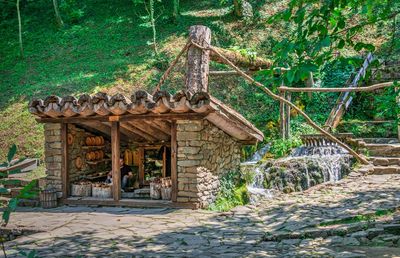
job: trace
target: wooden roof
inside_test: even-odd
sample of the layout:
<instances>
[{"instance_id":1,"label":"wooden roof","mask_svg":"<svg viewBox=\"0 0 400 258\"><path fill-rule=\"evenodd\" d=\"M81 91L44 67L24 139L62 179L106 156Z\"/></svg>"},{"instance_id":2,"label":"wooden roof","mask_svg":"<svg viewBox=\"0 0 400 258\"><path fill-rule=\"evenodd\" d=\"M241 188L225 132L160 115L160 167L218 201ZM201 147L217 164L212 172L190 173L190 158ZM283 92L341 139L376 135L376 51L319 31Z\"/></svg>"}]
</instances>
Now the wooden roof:
<instances>
[{"instance_id":1,"label":"wooden roof","mask_svg":"<svg viewBox=\"0 0 400 258\"><path fill-rule=\"evenodd\" d=\"M130 132L145 139L152 139L156 133L161 134L163 130L168 136L167 129L169 125L159 120L184 119L206 119L219 128L240 141L246 143L253 143L263 140L263 133L237 112L220 101L204 92L197 93L193 95L186 91L181 91L174 95L172 95L165 91L159 91L152 95L145 91L140 90L135 92L129 97L119 94L111 96L104 93L98 93L92 96L84 94L77 98L72 96L60 97L52 95L44 99L34 99L29 104L29 111L33 114L37 116L39 121L44 122L62 122L81 123L93 127L99 126L99 121L104 123L114 116L118 116L119 121L125 121L128 123L124 126L128 137ZM151 126L155 131L151 131L147 128L140 128L140 124L131 122L138 119L149 122L152 117Z\"/></svg>"}]
</instances>

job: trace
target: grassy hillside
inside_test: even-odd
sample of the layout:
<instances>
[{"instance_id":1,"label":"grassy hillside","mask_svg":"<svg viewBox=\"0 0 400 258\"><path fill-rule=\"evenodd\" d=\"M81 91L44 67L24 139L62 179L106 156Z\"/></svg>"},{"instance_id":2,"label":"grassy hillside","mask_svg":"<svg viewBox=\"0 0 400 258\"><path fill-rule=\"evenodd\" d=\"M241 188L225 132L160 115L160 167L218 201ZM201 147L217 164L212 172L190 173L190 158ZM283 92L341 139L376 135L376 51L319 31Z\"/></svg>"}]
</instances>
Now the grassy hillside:
<instances>
[{"instance_id":1,"label":"grassy hillside","mask_svg":"<svg viewBox=\"0 0 400 258\"><path fill-rule=\"evenodd\" d=\"M189 26L196 24L208 25L213 31L213 44L217 46L247 48L256 50L259 56L267 56L271 54L274 44L287 33L291 33L291 29L283 27L279 24L267 25L265 19L285 6L286 0L276 1L261 1L258 22L243 22L234 17L229 6L221 6L220 1L181 1L181 19L176 23L166 15L164 10L157 10L161 15L157 20L157 38L161 54L156 58L147 42L151 40L151 30L140 17L144 15L143 10L134 7L131 0L111 1L101 0L73 1L75 7L84 15L70 19L64 18L66 25L63 29L57 29L51 3L40 1L26 2L21 6L25 59L19 58L18 33L16 14L12 10L8 17L0 22L0 34L3 38L0 42L0 120L0 161L4 158L6 150L12 143L17 143L23 155L43 157L43 129L27 111L27 104L30 99L55 94L62 96L69 94L78 95L84 92L92 93L100 91L129 93L137 89L152 89L173 58L185 43ZM228 78L211 78L210 92L237 109L264 131L275 131L278 105L237 77ZM173 92L183 86L184 64L182 60L172 78L163 87ZM385 35L376 38L376 42L385 42ZM63 8L60 15L71 10Z\"/></svg>"}]
</instances>

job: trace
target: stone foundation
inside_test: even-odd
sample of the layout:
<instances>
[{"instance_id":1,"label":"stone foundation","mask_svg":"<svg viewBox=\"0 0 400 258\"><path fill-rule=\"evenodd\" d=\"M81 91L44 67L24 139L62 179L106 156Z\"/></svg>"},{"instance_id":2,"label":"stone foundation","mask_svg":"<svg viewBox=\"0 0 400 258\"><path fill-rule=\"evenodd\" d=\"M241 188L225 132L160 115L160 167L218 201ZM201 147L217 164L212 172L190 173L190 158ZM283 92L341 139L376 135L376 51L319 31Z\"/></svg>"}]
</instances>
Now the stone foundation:
<instances>
[{"instance_id":1,"label":"stone foundation","mask_svg":"<svg viewBox=\"0 0 400 258\"><path fill-rule=\"evenodd\" d=\"M241 145L230 136L207 121L181 120L177 122L177 136L178 152L177 156L178 178L178 185L177 202L190 202L198 204L201 207L206 207L215 200L219 189L219 177L225 173L230 171L239 169L240 165L240 149Z\"/></svg>"}]
</instances>

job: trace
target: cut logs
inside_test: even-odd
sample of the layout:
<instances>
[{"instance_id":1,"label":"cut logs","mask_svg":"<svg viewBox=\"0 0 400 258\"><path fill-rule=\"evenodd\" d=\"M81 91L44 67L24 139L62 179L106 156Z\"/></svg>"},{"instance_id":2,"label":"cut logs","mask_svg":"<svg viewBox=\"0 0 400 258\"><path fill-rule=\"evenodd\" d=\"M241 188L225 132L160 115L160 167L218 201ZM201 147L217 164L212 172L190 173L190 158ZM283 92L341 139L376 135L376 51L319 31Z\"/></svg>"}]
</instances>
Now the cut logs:
<instances>
[{"instance_id":1,"label":"cut logs","mask_svg":"<svg viewBox=\"0 0 400 258\"><path fill-rule=\"evenodd\" d=\"M90 197L92 193L92 186L91 182L89 182L83 181L85 182L81 182L73 183L71 186L71 196L78 197Z\"/></svg>"}]
</instances>

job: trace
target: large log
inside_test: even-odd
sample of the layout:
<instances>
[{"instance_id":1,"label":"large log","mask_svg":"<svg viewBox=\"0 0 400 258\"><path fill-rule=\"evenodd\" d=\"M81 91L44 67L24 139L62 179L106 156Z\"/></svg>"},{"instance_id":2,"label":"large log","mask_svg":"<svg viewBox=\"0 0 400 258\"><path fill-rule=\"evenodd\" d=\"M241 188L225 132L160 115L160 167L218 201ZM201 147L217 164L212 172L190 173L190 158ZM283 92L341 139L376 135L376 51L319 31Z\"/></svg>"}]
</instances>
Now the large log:
<instances>
[{"instance_id":1,"label":"large log","mask_svg":"<svg viewBox=\"0 0 400 258\"><path fill-rule=\"evenodd\" d=\"M232 50L222 49L224 48L212 47L214 48L220 53L225 56L228 60L237 66L241 67L245 67L251 70L269 69L272 65L272 61L270 60L259 57L252 58L248 56L242 55L240 52ZM211 60L220 63L225 64L225 63L221 57L215 53L216 52L211 51L210 56Z\"/></svg>"},{"instance_id":2,"label":"large log","mask_svg":"<svg viewBox=\"0 0 400 258\"><path fill-rule=\"evenodd\" d=\"M208 84L209 62L209 55L210 51L201 49L200 49L192 45L188 48L187 61L186 84L186 89L192 94L199 92L208 92ZM208 47L211 42L211 31L208 27L204 26L196 25L198 26L191 26L189 32L190 41L191 40L204 47Z\"/></svg>"}]
</instances>

